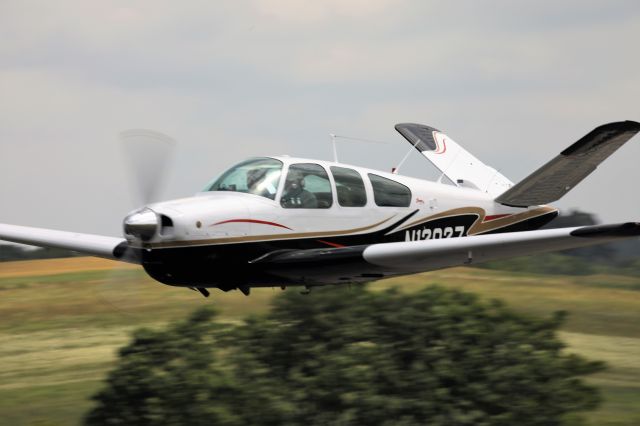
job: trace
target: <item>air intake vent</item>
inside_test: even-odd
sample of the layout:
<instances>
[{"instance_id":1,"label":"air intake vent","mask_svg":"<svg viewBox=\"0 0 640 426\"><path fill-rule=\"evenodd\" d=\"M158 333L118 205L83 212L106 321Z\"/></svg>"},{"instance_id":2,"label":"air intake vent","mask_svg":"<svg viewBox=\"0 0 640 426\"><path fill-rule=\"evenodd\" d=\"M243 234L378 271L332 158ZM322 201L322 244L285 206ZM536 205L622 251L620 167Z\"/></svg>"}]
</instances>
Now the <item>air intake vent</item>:
<instances>
[{"instance_id":1,"label":"air intake vent","mask_svg":"<svg viewBox=\"0 0 640 426\"><path fill-rule=\"evenodd\" d=\"M161 224L160 233L163 236L168 236L173 235L174 230L174 226L173 222L171 218L165 215L160 215L161 220Z\"/></svg>"}]
</instances>

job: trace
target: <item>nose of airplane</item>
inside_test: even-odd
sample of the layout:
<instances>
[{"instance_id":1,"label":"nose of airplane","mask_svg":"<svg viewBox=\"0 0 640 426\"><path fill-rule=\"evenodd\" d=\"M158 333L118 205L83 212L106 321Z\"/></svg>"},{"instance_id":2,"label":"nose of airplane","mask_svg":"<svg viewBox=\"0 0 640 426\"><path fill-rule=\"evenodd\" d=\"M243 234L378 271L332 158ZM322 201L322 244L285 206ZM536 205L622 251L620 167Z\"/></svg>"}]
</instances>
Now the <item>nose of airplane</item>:
<instances>
[{"instance_id":1,"label":"nose of airplane","mask_svg":"<svg viewBox=\"0 0 640 426\"><path fill-rule=\"evenodd\" d=\"M152 210L148 208L144 208L128 215L124 220L123 226L125 235L135 237L140 239L143 241L149 241L155 236L159 226L159 219L157 214Z\"/></svg>"}]
</instances>

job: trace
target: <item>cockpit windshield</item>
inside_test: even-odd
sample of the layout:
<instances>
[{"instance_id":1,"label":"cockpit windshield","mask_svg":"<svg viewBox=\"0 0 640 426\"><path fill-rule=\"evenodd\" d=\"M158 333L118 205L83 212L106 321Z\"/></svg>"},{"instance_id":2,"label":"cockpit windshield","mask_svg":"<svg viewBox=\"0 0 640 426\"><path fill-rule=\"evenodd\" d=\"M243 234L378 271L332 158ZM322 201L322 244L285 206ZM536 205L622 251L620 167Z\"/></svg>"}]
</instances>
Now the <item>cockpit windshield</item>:
<instances>
[{"instance_id":1,"label":"cockpit windshield","mask_svg":"<svg viewBox=\"0 0 640 426\"><path fill-rule=\"evenodd\" d=\"M209 191L231 191L249 193L265 197L274 200L281 175L283 165L281 161L269 158L255 158L239 163L224 173L211 185L204 190Z\"/></svg>"}]
</instances>

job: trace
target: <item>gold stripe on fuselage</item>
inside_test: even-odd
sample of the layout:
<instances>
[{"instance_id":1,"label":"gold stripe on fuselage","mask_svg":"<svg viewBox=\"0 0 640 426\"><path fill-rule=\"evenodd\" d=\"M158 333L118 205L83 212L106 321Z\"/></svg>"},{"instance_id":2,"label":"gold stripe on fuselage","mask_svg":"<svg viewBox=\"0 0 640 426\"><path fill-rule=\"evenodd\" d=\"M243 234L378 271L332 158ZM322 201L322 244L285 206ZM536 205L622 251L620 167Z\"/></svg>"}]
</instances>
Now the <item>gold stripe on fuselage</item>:
<instances>
[{"instance_id":1,"label":"gold stripe on fuselage","mask_svg":"<svg viewBox=\"0 0 640 426\"><path fill-rule=\"evenodd\" d=\"M485 221L486 213L484 209L477 207L467 207L451 209L443 212L414 221L392 232L397 232L405 230L415 226L439 219L464 215L476 215L477 218L468 231L467 235L475 235L484 233L508 226L536 217L557 211L557 209L547 206L543 206L538 208L487 221Z\"/></svg>"}]
</instances>

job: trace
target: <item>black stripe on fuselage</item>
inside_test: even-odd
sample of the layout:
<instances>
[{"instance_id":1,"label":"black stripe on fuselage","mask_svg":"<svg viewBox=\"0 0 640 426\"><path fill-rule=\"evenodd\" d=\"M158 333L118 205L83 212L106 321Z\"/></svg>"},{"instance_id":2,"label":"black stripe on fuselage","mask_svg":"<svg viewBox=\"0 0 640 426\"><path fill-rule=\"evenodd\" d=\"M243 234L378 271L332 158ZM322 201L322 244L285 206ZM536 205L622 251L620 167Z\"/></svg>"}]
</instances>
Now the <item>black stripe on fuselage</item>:
<instances>
[{"instance_id":1,"label":"black stripe on fuselage","mask_svg":"<svg viewBox=\"0 0 640 426\"><path fill-rule=\"evenodd\" d=\"M322 277L332 277L326 281L337 279L347 282L366 281L378 276L380 272L365 262L358 250L347 250L343 260L324 264L316 259L312 262L308 256L302 256L298 269L299 273L279 274L277 265L257 260L278 252L280 259L286 258L289 251L293 257L302 250L316 250L327 249L329 245L335 247L365 247L372 244L403 241L407 241L408 236L425 239L428 233L430 238L442 238L462 236L458 227L464 227L464 236L478 216L467 214L437 219L429 222L427 228L422 224L400 231L388 234L416 213L412 213L384 230L365 234L320 238L291 239L173 248L166 248L140 252L144 268L154 279L169 285L192 287L218 287L224 289L232 289L242 285L265 286L295 284L303 284L307 281L322 281ZM484 233L514 232L537 229L556 217L557 210ZM361 269L359 277L340 277L340 270L347 262ZM291 272L290 264L286 271ZM447 228L453 229L452 235ZM430 233L424 229L431 229Z\"/></svg>"}]
</instances>

